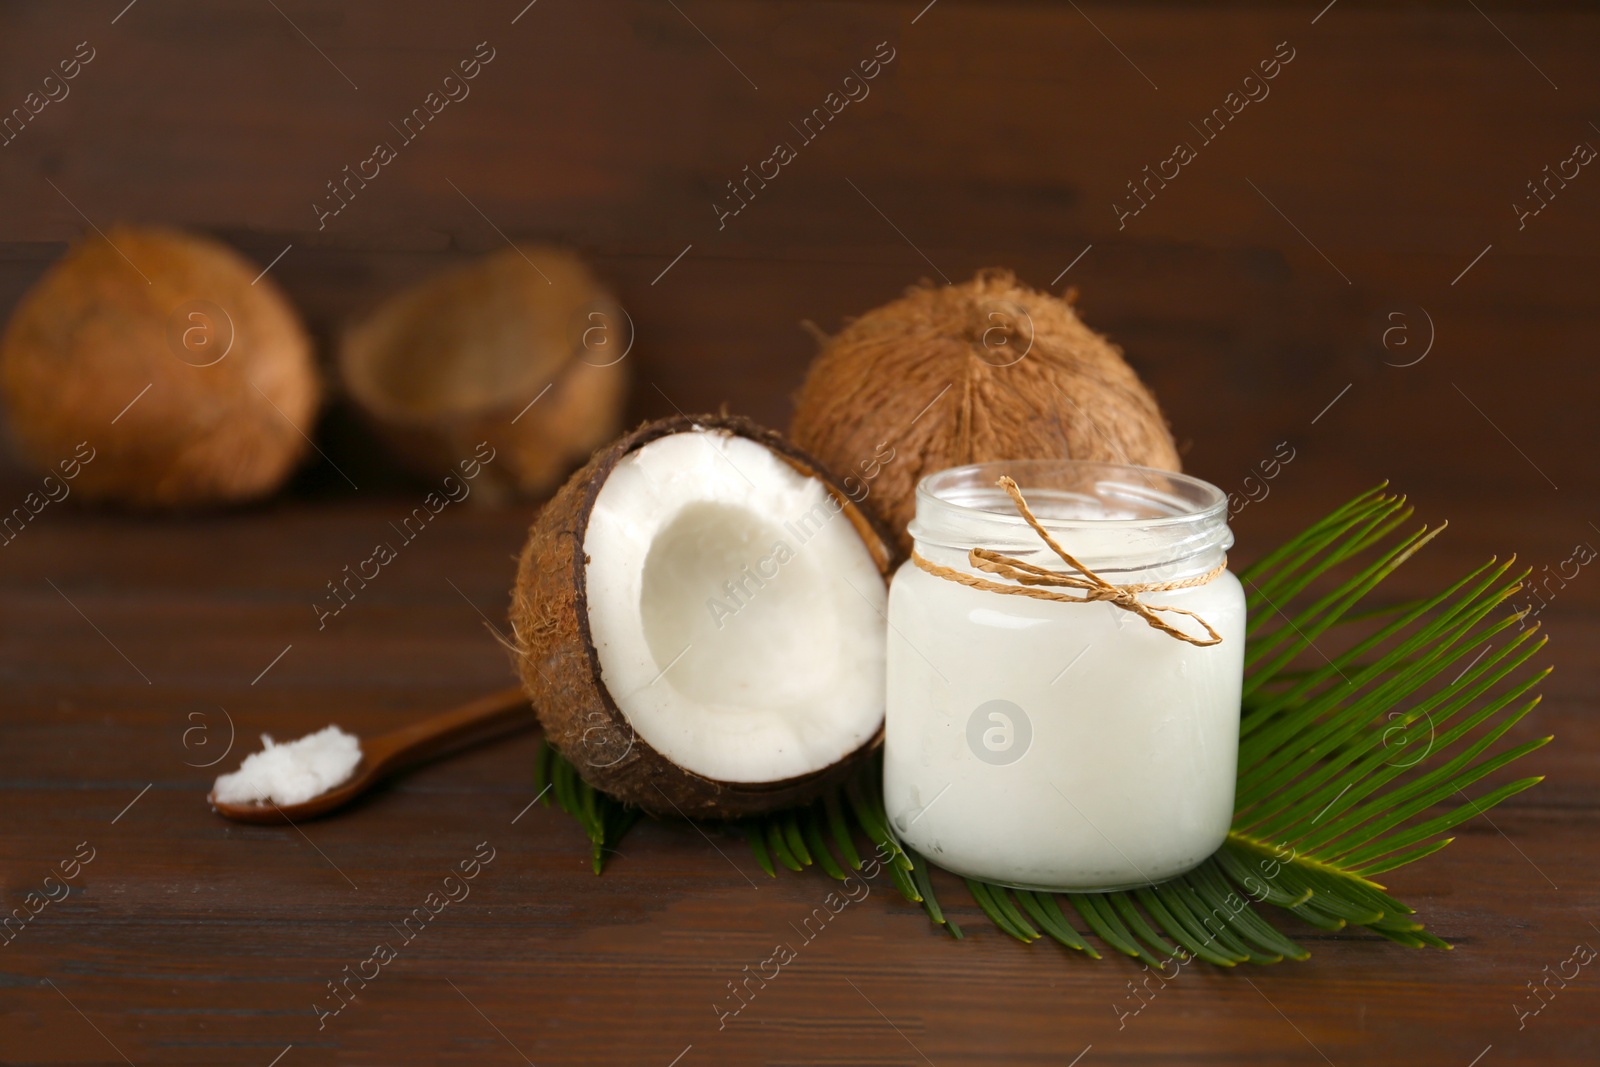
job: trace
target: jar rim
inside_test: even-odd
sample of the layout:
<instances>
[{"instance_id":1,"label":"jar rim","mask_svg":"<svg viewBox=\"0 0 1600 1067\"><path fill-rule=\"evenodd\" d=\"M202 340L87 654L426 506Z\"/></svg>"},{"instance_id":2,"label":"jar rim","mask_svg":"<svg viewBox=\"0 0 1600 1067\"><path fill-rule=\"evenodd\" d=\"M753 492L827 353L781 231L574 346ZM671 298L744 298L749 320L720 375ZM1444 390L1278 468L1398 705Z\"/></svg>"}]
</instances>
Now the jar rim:
<instances>
[{"instance_id":1,"label":"jar rim","mask_svg":"<svg viewBox=\"0 0 1600 1067\"><path fill-rule=\"evenodd\" d=\"M1098 572L1132 575L1158 570L1169 580L1215 567L1232 544L1226 493L1209 483L1176 472L1109 462L1049 459L1000 461L949 468L919 481L915 516L908 530L923 554L940 553L945 565L963 566L970 548L981 547L1053 569L1057 558L1026 522L997 482L1001 475L1010 475L1018 484L1039 523L1077 559Z\"/></svg>"},{"instance_id":2,"label":"jar rim","mask_svg":"<svg viewBox=\"0 0 1600 1067\"><path fill-rule=\"evenodd\" d=\"M1043 515L1038 507L1032 507L1040 521L1047 529L1110 529L1119 527L1146 528L1192 523L1222 514L1227 505L1227 494L1211 483L1183 473L1136 465L1071 459L999 460L948 468L922 478L915 489L918 514L930 517L940 514L1024 522L1006 497L997 498L993 507L951 499L951 491L963 485L988 490L1003 474L1013 478L1025 495L1063 474L1074 474L1097 485L1111 483L1118 478L1142 480L1147 491L1136 499L1152 508L1151 514L1128 517L1067 517ZM1157 478L1168 487L1166 492L1159 491Z\"/></svg>"}]
</instances>

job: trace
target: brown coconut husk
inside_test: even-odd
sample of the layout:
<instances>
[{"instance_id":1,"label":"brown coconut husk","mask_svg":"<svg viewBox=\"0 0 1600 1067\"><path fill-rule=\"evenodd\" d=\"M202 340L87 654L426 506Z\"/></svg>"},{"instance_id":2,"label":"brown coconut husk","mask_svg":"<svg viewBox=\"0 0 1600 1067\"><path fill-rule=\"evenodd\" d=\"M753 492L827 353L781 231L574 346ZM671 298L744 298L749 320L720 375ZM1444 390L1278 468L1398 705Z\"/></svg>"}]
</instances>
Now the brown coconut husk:
<instances>
[{"instance_id":1,"label":"brown coconut husk","mask_svg":"<svg viewBox=\"0 0 1600 1067\"><path fill-rule=\"evenodd\" d=\"M84 442L94 458L78 467L71 489L85 498L112 500L139 506L178 507L241 501L270 493L305 454L321 391L309 340L292 308L269 276L230 249L206 238L169 229L116 226L74 245L21 300L0 343L0 389L10 433L25 460L50 473Z\"/></svg>"},{"instance_id":2,"label":"brown coconut husk","mask_svg":"<svg viewBox=\"0 0 1600 1067\"><path fill-rule=\"evenodd\" d=\"M517 670L549 740L591 785L622 801L659 815L715 819L735 818L808 802L845 780L856 765L881 743L881 732L837 764L807 776L765 783L724 783L705 778L670 761L637 736L603 684L588 619L585 569L588 559L581 550L594 502L610 473L624 456L659 438L699 427L730 432L766 446L802 473L822 480L866 545L884 575L900 562L886 533L848 497L844 489L818 462L776 433L739 416L674 416L644 424L594 455L539 511L521 556L510 607Z\"/></svg>"},{"instance_id":3,"label":"brown coconut husk","mask_svg":"<svg viewBox=\"0 0 1600 1067\"><path fill-rule=\"evenodd\" d=\"M911 540L905 529L915 510L915 487L922 477L955 466L1006 459L1065 458L1123 463L1177 471L1181 467L1175 444L1155 400L1123 358L1121 349L1085 325L1067 301L1024 286L1006 270L990 270L961 285L912 287L904 297L866 313L829 340L815 360L799 393L789 436L833 470L845 475L889 445L895 458L883 464L866 503L893 533L902 551L909 552Z\"/></svg>"},{"instance_id":4,"label":"brown coconut husk","mask_svg":"<svg viewBox=\"0 0 1600 1067\"><path fill-rule=\"evenodd\" d=\"M576 255L555 248L513 248L436 276L392 297L345 337L339 353L339 372L348 394L400 460L419 474L433 476L452 467L486 441L495 449L496 461L484 468L484 485L492 491L537 495L551 490L574 466L619 432L629 369L621 353L632 338L625 312Z\"/></svg>"}]
</instances>

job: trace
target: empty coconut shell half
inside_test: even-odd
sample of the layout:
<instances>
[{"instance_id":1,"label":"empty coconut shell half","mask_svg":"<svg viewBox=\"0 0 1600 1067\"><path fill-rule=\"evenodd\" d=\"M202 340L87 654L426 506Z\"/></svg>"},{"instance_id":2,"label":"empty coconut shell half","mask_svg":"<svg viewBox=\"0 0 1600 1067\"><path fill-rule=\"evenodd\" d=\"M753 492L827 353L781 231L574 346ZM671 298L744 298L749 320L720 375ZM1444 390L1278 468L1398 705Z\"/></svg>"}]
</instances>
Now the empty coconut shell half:
<instances>
[{"instance_id":1,"label":"empty coconut shell half","mask_svg":"<svg viewBox=\"0 0 1600 1067\"><path fill-rule=\"evenodd\" d=\"M21 300L0 343L0 390L10 435L28 462L41 470L72 469L72 490L85 497L148 507L182 507L242 501L269 493L284 480L307 451L321 391L309 341L292 307L260 268L216 241L175 230L115 225L74 245Z\"/></svg>"},{"instance_id":2,"label":"empty coconut shell half","mask_svg":"<svg viewBox=\"0 0 1600 1067\"><path fill-rule=\"evenodd\" d=\"M842 779L879 742L884 714L886 577L895 559L889 542L829 473L779 435L737 417L673 417L644 425L593 456L540 511L521 557L511 608L519 672L550 741L594 787L655 814L703 818L738 817L809 801Z\"/></svg>"},{"instance_id":3,"label":"empty coconut shell half","mask_svg":"<svg viewBox=\"0 0 1600 1067\"><path fill-rule=\"evenodd\" d=\"M482 484L505 492L539 494L553 488L570 469L619 432L633 332L629 317L576 256L556 248L513 248L429 279L391 298L345 337L339 355L339 371L347 394L401 459L418 473L430 477L449 470L487 440L497 452Z\"/></svg>"}]
</instances>

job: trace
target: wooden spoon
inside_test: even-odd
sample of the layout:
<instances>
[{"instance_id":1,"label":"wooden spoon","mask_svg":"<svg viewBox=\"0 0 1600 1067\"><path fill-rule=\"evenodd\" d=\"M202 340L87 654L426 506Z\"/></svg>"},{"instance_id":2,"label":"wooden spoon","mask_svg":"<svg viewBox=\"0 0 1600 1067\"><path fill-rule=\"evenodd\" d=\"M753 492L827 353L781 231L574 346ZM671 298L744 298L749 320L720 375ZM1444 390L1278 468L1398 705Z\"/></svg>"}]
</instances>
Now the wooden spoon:
<instances>
[{"instance_id":1,"label":"wooden spoon","mask_svg":"<svg viewBox=\"0 0 1600 1067\"><path fill-rule=\"evenodd\" d=\"M237 821L255 823L295 822L319 816L342 807L385 778L469 746L531 727L538 723L525 694L520 688L509 688L474 700L447 712L379 736L360 739L361 758L350 779L336 787L303 802L282 807L274 802L219 803L211 793L207 800L218 814Z\"/></svg>"}]
</instances>

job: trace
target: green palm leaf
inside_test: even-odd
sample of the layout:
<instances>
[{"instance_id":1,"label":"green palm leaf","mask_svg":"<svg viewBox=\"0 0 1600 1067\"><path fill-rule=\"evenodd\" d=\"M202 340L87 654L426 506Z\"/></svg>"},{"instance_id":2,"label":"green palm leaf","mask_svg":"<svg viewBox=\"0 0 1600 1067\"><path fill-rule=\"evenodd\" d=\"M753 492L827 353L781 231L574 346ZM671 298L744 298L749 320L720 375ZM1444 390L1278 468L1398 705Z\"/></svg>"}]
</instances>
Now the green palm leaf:
<instances>
[{"instance_id":1,"label":"green palm leaf","mask_svg":"<svg viewBox=\"0 0 1600 1067\"><path fill-rule=\"evenodd\" d=\"M1111 893L1050 894L964 879L973 903L998 930L1026 943L1045 938L1098 959L1083 929L1114 950L1157 966L1182 956L1225 966L1305 958L1308 953L1261 915L1264 904L1326 931L1358 926L1405 945L1449 948L1372 878L1447 846L1449 830L1542 780L1528 776L1485 788L1479 783L1551 740L1547 736L1512 746L1500 744L1508 731L1538 703L1530 693L1547 672L1528 665L1546 639L1500 608L1520 586L1509 565L1490 561L1430 598L1376 607L1368 602L1376 587L1444 528L1405 531L1412 509L1380 488L1352 500L1241 572L1250 612L1234 826L1222 848L1197 869L1160 885ZM963 935L935 898L928 860L905 851L892 834L882 803L877 759L838 792L804 808L746 821L739 826L763 870L819 868L838 880L869 868L886 871L900 892L958 938ZM637 814L594 790L552 749L544 747L537 762L538 786L585 826L597 874L608 850L632 824ZM875 847L876 857L862 860L860 837Z\"/></svg>"}]
</instances>

